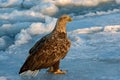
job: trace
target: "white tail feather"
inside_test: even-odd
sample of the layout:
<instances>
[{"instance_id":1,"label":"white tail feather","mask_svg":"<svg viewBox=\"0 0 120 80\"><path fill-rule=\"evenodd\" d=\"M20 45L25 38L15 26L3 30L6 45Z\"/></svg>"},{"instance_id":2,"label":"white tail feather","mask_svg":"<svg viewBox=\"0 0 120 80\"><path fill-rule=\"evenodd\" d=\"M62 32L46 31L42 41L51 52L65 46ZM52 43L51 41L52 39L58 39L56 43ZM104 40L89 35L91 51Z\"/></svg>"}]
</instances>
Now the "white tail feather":
<instances>
[{"instance_id":1,"label":"white tail feather","mask_svg":"<svg viewBox=\"0 0 120 80\"><path fill-rule=\"evenodd\" d=\"M31 77L29 76L34 77L38 74L39 70L34 70L36 71L27 70L29 71L26 71L20 74L20 76L25 77Z\"/></svg>"}]
</instances>

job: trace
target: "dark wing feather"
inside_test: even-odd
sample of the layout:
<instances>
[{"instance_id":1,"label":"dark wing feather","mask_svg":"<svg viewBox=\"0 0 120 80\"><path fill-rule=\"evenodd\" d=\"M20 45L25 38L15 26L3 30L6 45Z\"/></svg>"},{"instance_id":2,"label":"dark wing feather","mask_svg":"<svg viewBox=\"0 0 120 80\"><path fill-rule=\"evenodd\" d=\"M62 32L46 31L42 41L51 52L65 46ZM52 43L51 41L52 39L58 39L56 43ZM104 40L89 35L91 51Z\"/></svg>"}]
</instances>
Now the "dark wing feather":
<instances>
[{"instance_id":1,"label":"dark wing feather","mask_svg":"<svg viewBox=\"0 0 120 80\"><path fill-rule=\"evenodd\" d=\"M35 45L29 50L29 54L34 54L37 50L43 46L45 41L46 41L47 37L47 35L45 36L35 43Z\"/></svg>"}]
</instances>

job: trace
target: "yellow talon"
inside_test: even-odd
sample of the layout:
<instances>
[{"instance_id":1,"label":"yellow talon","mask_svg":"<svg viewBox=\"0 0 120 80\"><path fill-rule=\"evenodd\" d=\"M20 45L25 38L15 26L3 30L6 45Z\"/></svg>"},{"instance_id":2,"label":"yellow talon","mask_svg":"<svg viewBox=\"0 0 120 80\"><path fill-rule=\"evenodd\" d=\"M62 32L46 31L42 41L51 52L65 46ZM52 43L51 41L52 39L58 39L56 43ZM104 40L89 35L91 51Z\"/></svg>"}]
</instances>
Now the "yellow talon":
<instances>
[{"instance_id":1,"label":"yellow talon","mask_svg":"<svg viewBox=\"0 0 120 80\"><path fill-rule=\"evenodd\" d=\"M56 74L65 74L66 72L67 71L63 71L59 69L53 73Z\"/></svg>"}]
</instances>

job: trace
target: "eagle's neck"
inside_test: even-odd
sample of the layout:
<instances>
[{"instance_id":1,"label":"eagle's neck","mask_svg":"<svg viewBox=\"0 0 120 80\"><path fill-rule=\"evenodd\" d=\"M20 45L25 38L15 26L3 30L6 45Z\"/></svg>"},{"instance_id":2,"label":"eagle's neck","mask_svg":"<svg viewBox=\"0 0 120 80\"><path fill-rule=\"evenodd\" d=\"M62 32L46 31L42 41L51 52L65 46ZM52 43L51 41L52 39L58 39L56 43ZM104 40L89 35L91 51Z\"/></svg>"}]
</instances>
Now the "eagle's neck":
<instances>
[{"instance_id":1,"label":"eagle's neck","mask_svg":"<svg viewBox=\"0 0 120 80\"><path fill-rule=\"evenodd\" d=\"M67 22L63 20L58 20L55 27L53 31L54 32L66 33L66 24Z\"/></svg>"}]
</instances>

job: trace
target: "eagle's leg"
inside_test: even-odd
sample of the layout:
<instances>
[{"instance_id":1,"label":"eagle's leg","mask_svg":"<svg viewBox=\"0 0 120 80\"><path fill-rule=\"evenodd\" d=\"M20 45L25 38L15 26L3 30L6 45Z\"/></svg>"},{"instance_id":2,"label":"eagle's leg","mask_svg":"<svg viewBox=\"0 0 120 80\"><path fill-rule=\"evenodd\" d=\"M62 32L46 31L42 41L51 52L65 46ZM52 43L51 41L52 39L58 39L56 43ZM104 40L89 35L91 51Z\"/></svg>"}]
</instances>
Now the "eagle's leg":
<instances>
[{"instance_id":1,"label":"eagle's leg","mask_svg":"<svg viewBox=\"0 0 120 80\"><path fill-rule=\"evenodd\" d=\"M53 71L54 69L53 73L56 74L65 74L66 72L67 71L63 71L59 69L59 67L60 61L56 62L53 66Z\"/></svg>"},{"instance_id":2,"label":"eagle's leg","mask_svg":"<svg viewBox=\"0 0 120 80\"><path fill-rule=\"evenodd\" d=\"M51 66L48 70L47 72L54 72L53 66Z\"/></svg>"}]
</instances>

